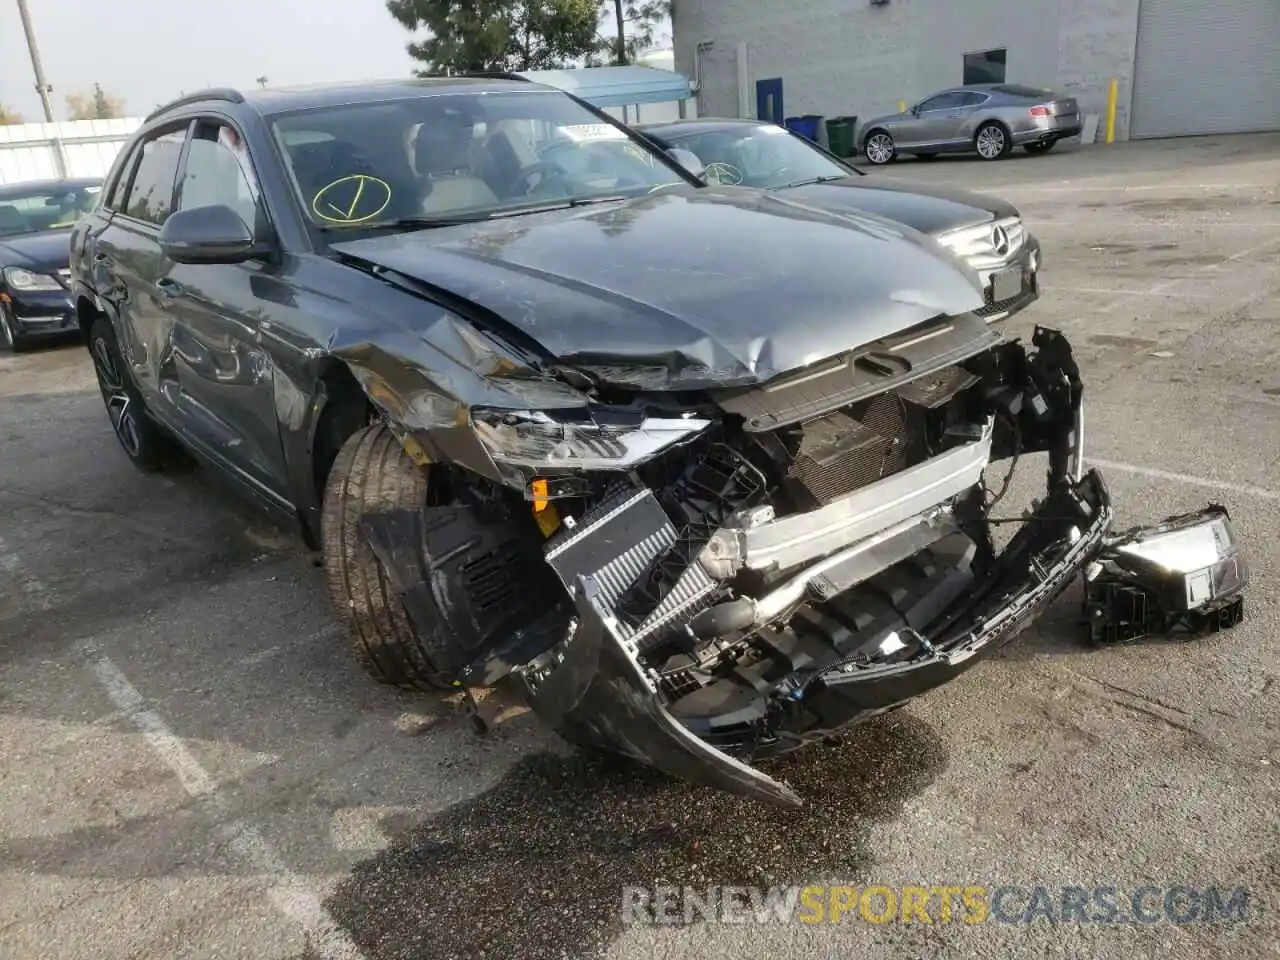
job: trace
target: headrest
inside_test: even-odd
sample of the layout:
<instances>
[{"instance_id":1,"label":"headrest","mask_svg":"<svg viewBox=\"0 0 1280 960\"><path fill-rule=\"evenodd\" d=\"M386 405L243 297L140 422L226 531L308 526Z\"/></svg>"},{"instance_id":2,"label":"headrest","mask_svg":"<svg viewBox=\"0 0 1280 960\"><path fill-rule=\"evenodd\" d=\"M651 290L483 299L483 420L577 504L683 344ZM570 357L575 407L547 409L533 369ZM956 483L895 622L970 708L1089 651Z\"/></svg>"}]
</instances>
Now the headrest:
<instances>
[{"instance_id":1,"label":"headrest","mask_svg":"<svg viewBox=\"0 0 1280 960\"><path fill-rule=\"evenodd\" d=\"M441 119L429 119L422 124L415 139L414 148L414 162L418 175L441 174L470 169L471 126L459 122Z\"/></svg>"}]
</instances>

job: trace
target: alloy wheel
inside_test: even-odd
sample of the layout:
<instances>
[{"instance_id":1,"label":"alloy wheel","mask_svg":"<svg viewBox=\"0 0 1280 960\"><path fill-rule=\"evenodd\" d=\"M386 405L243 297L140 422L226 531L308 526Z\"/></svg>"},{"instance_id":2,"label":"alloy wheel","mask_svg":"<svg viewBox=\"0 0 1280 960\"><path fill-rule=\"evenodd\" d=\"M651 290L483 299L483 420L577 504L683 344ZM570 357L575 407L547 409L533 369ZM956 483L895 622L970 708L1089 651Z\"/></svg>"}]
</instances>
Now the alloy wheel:
<instances>
[{"instance_id":1,"label":"alloy wheel","mask_svg":"<svg viewBox=\"0 0 1280 960\"><path fill-rule=\"evenodd\" d=\"M977 134L976 148L980 156L986 159L994 159L1000 156L1005 148L1005 135L1002 129L996 126L986 126Z\"/></svg>"},{"instance_id":2,"label":"alloy wheel","mask_svg":"<svg viewBox=\"0 0 1280 960\"><path fill-rule=\"evenodd\" d=\"M868 158L872 163L881 164L887 163L893 158L894 146L892 139L886 134L878 132L867 140L865 149Z\"/></svg>"},{"instance_id":3,"label":"alloy wheel","mask_svg":"<svg viewBox=\"0 0 1280 960\"><path fill-rule=\"evenodd\" d=\"M136 412L111 348L104 338L99 336L93 340L92 349L93 362L109 417L114 430L122 446L131 457L139 457L142 447L141 433L136 418Z\"/></svg>"}]
</instances>

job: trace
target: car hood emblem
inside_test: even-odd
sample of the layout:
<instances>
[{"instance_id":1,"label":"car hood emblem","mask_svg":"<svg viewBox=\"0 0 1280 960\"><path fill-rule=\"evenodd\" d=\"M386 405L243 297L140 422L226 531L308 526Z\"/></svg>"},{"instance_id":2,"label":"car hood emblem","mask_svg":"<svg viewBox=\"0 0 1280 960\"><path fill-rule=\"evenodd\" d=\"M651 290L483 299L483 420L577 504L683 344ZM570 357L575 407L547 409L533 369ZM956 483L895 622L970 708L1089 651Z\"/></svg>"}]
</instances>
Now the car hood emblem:
<instances>
[{"instance_id":1,"label":"car hood emblem","mask_svg":"<svg viewBox=\"0 0 1280 960\"><path fill-rule=\"evenodd\" d=\"M1000 256L1006 255L1010 249L1010 240L1007 231L1000 225L993 226L991 239L994 250Z\"/></svg>"}]
</instances>

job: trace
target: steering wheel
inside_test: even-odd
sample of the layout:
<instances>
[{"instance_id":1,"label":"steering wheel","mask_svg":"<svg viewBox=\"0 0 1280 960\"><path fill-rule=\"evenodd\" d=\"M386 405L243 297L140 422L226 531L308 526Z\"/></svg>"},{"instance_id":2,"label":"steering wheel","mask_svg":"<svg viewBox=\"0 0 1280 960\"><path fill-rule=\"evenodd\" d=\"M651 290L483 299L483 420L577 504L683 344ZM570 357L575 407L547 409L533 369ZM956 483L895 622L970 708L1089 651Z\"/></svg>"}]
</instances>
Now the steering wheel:
<instances>
[{"instance_id":1,"label":"steering wheel","mask_svg":"<svg viewBox=\"0 0 1280 960\"><path fill-rule=\"evenodd\" d=\"M559 164L545 160L532 163L522 168L516 176L516 183L524 188L521 192L521 196L530 196L534 190L544 186L554 179L562 179L566 173ZM536 176L540 178L536 184L531 179Z\"/></svg>"}]
</instances>

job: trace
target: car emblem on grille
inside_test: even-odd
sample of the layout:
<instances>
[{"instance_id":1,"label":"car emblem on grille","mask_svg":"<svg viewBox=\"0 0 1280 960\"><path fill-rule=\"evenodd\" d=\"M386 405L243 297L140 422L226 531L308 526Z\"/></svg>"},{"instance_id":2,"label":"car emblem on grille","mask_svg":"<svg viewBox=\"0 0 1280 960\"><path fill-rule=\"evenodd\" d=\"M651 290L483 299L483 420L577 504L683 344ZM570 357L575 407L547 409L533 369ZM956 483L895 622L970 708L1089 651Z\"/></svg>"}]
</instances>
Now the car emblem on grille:
<instances>
[{"instance_id":1,"label":"car emblem on grille","mask_svg":"<svg viewBox=\"0 0 1280 960\"><path fill-rule=\"evenodd\" d=\"M995 225L992 231L992 244L995 251L998 255L1002 256L1008 253L1010 248L1010 240L1007 232L1001 225Z\"/></svg>"}]
</instances>

